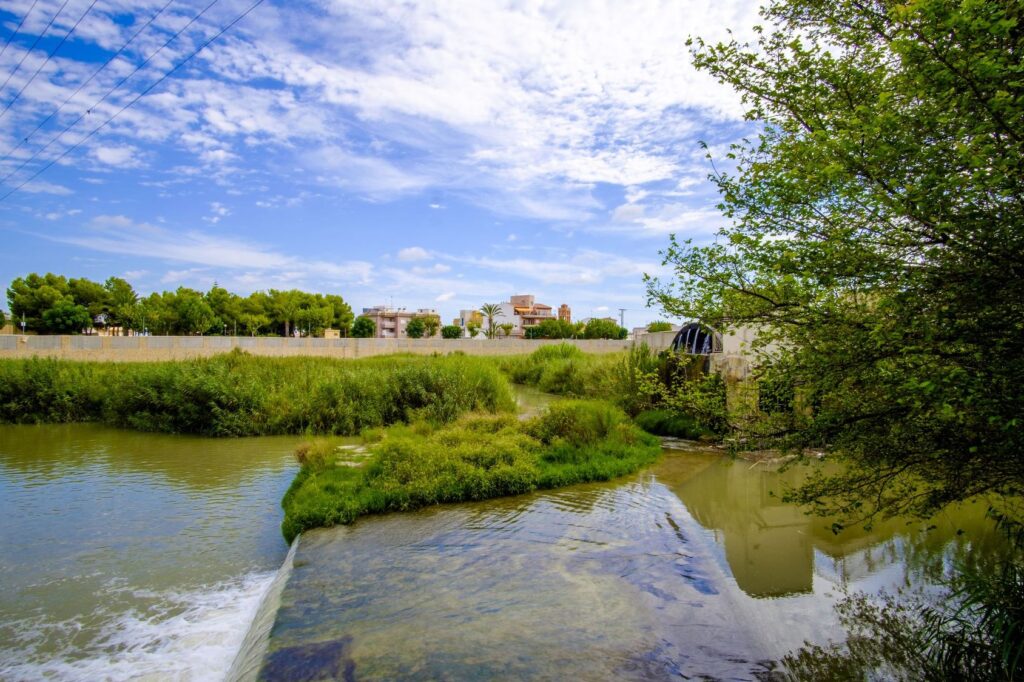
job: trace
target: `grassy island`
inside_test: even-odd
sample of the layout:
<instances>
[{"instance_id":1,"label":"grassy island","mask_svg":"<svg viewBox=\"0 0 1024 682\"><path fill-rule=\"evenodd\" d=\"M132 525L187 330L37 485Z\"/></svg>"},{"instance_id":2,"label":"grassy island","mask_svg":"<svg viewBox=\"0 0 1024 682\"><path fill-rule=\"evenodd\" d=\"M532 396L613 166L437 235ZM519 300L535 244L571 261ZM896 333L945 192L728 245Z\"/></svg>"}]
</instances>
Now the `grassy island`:
<instances>
[{"instance_id":1,"label":"grassy island","mask_svg":"<svg viewBox=\"0 0 1024 682\"><path fill-rule=\"evenodd\" d=\"M658 439L638 429L620 409L602 401L561 401L531 420L519 420L510 415L468 414L447 426L423 421L364 432L367 449L364 460L326 439L302 446L297 453L302 467L281 503L286 513L281 529L288 542L305 529L349 523L366 514L410 510L439 503L479 500L586 482L606 480L636 471L656 459L661 450Z\"/></svg>"}]
</instances>

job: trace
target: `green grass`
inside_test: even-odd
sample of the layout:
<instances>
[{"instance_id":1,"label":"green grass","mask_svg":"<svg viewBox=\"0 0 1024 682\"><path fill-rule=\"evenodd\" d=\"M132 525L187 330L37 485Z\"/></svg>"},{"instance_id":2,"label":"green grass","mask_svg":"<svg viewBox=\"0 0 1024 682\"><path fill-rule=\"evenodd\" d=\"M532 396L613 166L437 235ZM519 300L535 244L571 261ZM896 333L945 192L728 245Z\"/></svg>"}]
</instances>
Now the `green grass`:
<instances>
[{"instance_id":1,"label":"green grass","mask_svg":"<svg viewBox=\"0 0 1024 682\"><path fill-rule=\"evenodd\" d=\"M299 433L354 435L366 428L418 420L446 423L469 411L506 412L516 409L509 383L492 362L482 358L401 356L348 360L256 357L237 351L207 359L153 363L83 363L41 359L0 361L0 423L30 423L95 421L138 430L218 436L244 436Z\"/></svg>"},{"instance_id":2,"label":"green grass","mask_svg":"<svg viewBox=\"0 0 1024 682\"><path fill-rule=\"evenodd\" d=\"M591 481L606 480L633 472L655 460L661 450L657 439L639 430L618 408L601 401L564 401L553 404L544 414L525 422L508 415L469 414L451 424L442 426L423 422L367 432L363 437L369 441L370 456L365 466L357 469L338 462L339 453L328 439L302 448L302 466L281 504L286 514L281 528L288 542L305 529L349 523L366 514L410 510L441 503L487 499Z\"/></svg>"},{"instance_id":3,"label":"green grass","mask_svg":"<svg viewBox=\"0 0 1024 682\"><path fill-rule=\"evenodd\" d=\"M623 354L617 353L595 355L583 353L579 348L570 344L545 345L529 355L504 357L496 361L514 383L533 386L545 392L568 397L596 397L607 396L616 383L616 368L623 360Z\"/></svg>"}]
</instances>

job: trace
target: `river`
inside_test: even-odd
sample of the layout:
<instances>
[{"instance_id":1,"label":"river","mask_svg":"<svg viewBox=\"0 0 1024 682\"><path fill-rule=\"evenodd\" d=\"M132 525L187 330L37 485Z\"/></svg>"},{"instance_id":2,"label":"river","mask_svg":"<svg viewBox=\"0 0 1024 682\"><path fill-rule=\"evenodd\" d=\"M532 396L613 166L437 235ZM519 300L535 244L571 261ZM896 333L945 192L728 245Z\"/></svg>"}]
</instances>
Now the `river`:
<instances>
[{"instance_id":1,"label":"river","mask_svg":"<svg viewBox=\"0 0 1024 682\"><path fill-rule=\"evenodd\" d=\"M795 478L684 444L649 469L617 481L505 499L364 519L347 528L308 533L300 544L270 645L264 677L286 679L301 670L352 670L364 677L503 677L652 678L691 675L749 680L793 646L842 635L831 607L845 591L922 586L957 553L985 551L998 543L979 505L949 512L926 525L898 521L832 535L825 520L809 518L777 498L782 484ZM0 581L0 679L223 679L287 548L279 532L281 497L296 470L291 453L299 437L218 440L134 433L92 425L0 426Z\"/></svg>"}]
</instances>

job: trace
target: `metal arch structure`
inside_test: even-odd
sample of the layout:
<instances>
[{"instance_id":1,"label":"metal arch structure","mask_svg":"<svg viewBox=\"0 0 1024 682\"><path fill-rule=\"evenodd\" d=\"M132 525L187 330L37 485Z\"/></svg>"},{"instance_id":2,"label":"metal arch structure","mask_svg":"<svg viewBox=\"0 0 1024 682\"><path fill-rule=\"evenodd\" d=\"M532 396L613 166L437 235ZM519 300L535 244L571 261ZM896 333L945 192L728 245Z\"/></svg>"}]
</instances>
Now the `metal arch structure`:
<instances>
[{"instance_id":1,"label":"metal arch structure","mask_svg":"<svg viewBox=\"0 0 1024 682\"><path fill-rule=\"evenodd\" d=\"M722 336L714 330L699 323L694 322L684 325L677 333L671 345L672 350L678 353L692 355L708 355L722 352Z\"/></svg>"}]
</instances>

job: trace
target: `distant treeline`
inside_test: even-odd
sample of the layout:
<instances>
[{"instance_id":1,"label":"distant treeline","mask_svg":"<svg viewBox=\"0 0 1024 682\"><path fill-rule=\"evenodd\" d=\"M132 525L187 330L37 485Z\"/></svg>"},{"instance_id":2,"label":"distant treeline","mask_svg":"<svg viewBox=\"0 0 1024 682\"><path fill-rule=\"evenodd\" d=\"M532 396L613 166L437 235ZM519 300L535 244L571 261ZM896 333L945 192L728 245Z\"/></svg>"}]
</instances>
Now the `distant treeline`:
<instances>
[{"instance_id":1,"label":"distant treeline","mask_svg":"<svg viewBox=\"0 0 1024 682\"><path fill-rule=\"evenodd\" d=\"M296 328L304 333L316 334L327 328L334 328L347 335L353 321L352 309L341 296L292 290L257 291L245 297L230 292L215 283L207 293L184 287L143 297L124 278L112 277L101 283L84 278L68 278L50 273L43 275L33 274L15 279L6 291L13 324L20 327L23 318L27 332L68 334L99 327L118 328L122 333L181 334L276 334L291 335Z\"/></svg>"}]
</instances>

